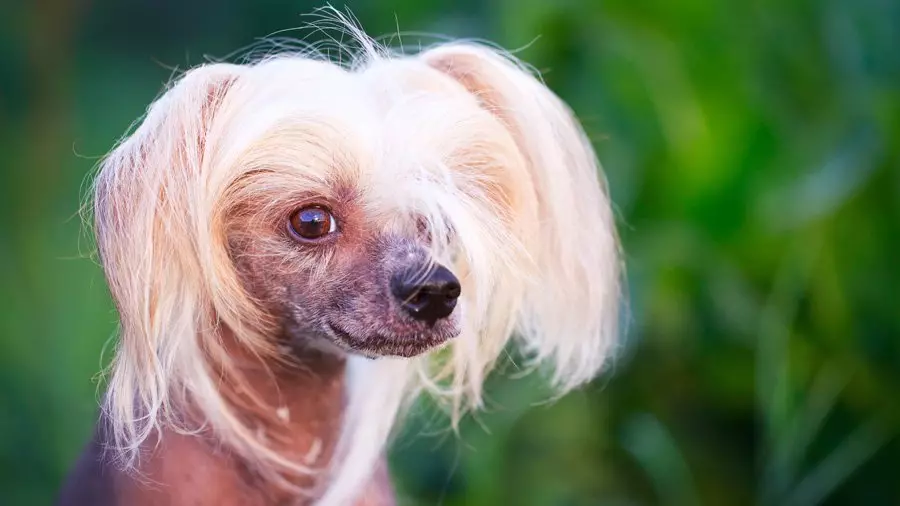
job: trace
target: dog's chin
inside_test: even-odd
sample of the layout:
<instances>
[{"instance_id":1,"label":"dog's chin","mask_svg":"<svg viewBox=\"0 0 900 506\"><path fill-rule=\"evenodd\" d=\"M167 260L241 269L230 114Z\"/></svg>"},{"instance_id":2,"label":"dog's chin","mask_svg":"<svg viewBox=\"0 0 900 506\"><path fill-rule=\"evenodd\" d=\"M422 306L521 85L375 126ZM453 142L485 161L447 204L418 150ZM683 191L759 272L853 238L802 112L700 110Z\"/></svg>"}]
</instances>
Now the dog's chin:
<instances>
[{"instance_id":1,"label":"dog's chin","mask_svg":"<svg viewBox=\"0 0 900 506\"><path fill-rule=\"evenodd\" d=\"M375 333L363 335L356 335L334 324L328 324L328 330L337 345L349 352L363 355L371 358L384 357L403 357L408 358L420 355L443 345L458 335L458 330L450 330L430 332L413 332L403 335L388 335Z\"/></svg>"}]
</instances>

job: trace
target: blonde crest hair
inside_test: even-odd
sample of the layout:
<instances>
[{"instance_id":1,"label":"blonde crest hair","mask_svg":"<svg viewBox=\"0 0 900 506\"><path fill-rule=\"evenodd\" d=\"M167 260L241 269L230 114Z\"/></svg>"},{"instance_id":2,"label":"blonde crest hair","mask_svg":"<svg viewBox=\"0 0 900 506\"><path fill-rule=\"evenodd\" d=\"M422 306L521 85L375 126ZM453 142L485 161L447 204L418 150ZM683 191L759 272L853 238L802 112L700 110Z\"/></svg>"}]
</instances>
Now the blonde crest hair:
<instances>
[{"instance_id":1,"label":"blonde crest hair","mask_svg":"<svg viewBox=\"0 0 900 506\"><path fill-rule=\"evenodd\" d=\"M260 438L241 416L241 407L219 389L223 381L240 385L243 379L222 342L220 328L228 327L240 347L263 359L279 360L272 335L277 325L243 287L229 253L225 225L244 192L234 188L253 167L240 167L241 153L235 143L222 141L229 116L235 115L235 98L225 99L256 71L270 77L286 59L306 73L348 72L357 74L402 71L440 77L463 91L496 118L518 153L507 161L515 166L517 195L507 229L480 227L471 216L451 223L467 255L456 265L470 282L463 292L467 301L462 333L440 352L412 358L349 359L347 378L347 403L327 486L317 504L348 505L369 478L374 462L381 456L402 408L424 390L448 402L454 425L465 410L481 407L483 381L513 337L535 365L550 365L552 383L561 394L594 378L607 360L617 332L621 269L612 208L592 146L568 107L510 54L472 42L449 42L411 55L393 54L347 23L363 51L346 70L310 53L273 55L248 65L206 64L186 72L150 107L144 120L104 160L95 184L94 217L99 252L121 321L120 341L111 370L105 408L111 426L112 444L125 467L134 467L147 440L163 427L190 433L206 429L268 478L290 488L290 476L322 472L286 458ZM426 212L435 221L439 212Z\"/></svg>"}]
</instances>

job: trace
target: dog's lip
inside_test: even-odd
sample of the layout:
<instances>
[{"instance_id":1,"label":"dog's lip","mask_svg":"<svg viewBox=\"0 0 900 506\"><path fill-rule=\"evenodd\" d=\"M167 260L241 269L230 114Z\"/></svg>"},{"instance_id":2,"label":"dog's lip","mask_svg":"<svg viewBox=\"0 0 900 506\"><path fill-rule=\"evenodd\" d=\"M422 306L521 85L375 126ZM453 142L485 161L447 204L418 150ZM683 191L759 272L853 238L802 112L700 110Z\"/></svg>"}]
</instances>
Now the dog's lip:
<instances>
[{"instance_id":1,"label":"dog's lip","mask_svg":"<svg viewBox=\"0 0 900 506\"><path fill-rule=\"evenodd\" d=\"M373 334L364 339L359 338L353 334L330 322L326 322L327 326L337 339L350 348L366 352L371 352L377 355L393 354L390 349L401 346L410 350L415 350L414 354L418 354L438 346L455 337L459 332L455 332L451 335L442 334L432 335L419 335L409 339L378 334Z\"/></svg>"},{"instance_id":2,"label":"dog's lip","mask_svg":"<svg viewBox=\"0 0 900 506\"><path fill-rule=\"evenodd\" d=\"M337 337L342 341L349 344L359 341L353 335L337 326L329 322L327 325L330 331Z\"/></svg>"}]
</instances>

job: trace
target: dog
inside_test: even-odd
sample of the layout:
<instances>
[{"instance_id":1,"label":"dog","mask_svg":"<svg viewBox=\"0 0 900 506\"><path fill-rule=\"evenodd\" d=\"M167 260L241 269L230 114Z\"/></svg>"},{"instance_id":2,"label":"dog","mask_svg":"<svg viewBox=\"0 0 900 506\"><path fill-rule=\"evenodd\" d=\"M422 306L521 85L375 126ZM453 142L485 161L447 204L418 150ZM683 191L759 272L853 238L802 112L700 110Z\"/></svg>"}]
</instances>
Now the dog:
<instances>
[{"instance_id":1,"label":"dog","mask_svg":"<svg viewBox=\"0 0 900 506\"><path fill-rule=\"evenodd\" d=\"M576 116L529 69L507 52L485 44L452 40L409 54L391 51L355 29L359 48L353 61L338 63L308 51L285 51L245 63L206 63L179 75L102 162L93 187L93 220L98 253L120 320L120 334L96 433L63 488L61 505L388 505L395 501L384 458L386 443L409 403L421 393L432 394L449 406L454 422L466 411L482 406L482 383L509 343L516 340L531 368L544 368L560 394L582 385L600 373L616 342L622 271L614 214L596 155Z\"/></svg>"}]
</instances>

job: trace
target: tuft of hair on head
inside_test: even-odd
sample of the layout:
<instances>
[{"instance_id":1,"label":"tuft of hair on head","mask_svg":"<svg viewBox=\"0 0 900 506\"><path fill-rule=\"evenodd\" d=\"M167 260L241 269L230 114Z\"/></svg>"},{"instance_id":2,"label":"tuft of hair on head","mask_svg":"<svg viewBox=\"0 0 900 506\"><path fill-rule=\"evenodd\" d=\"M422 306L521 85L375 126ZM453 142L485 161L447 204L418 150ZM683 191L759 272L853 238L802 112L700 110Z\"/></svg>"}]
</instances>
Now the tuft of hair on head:
<instances>
[{"instance_id":1,"label":"tuft of hair on head","mask_svg":"<svg viewBox=\"0 0 900 506\"><path fill-rule=\"evenodd\" d=\"M408 55L393 54L368 37L352 19L334 10L318 22L318 28L338 28L357 44L358 51L347 71L362 72L384 62L402 60L405 66L440 76L471 96L502 125L517 149L522 203L507 234L494 237L475 223L427 206L421 212L437 234L435 256L442 257L451 228L465 245L457 266L473 285L463 289L468 300L461 334L439 352L411 359L348 359L348 406L320 506L346 506L366 483L402 411L423 391L444 399L451 408L454 427L466 410L481 408L483 382L512 339L519 342L534 367L549 367L551 382L561 394L594 378L606 363L617 334L621 270L617 236L608 193L592 146L570 109L521 63L502 50L471 42L448 42ZM239 401L221 388L246 384L222 339L221 328L230 329L236 348L267 360L281 360L271 338L277 326L245 290L229 256L225 224L236 203L234 153L220 142L222 118L231 114L226 96L241 85L242 77L275 58L322 60L322 55L292 53L242 65L206 64L184 73L152 104L140 125L105 158L95 181L94 222L99 255L122 323L104 407L111 428L112 446L125 468L134 467L146 443L162 427L187 433L208 430L271 481L293 491L291 477L323 471L289 459L257 437L241 409L264 402L245 389Z\"/></svg>"}]
</instances>

